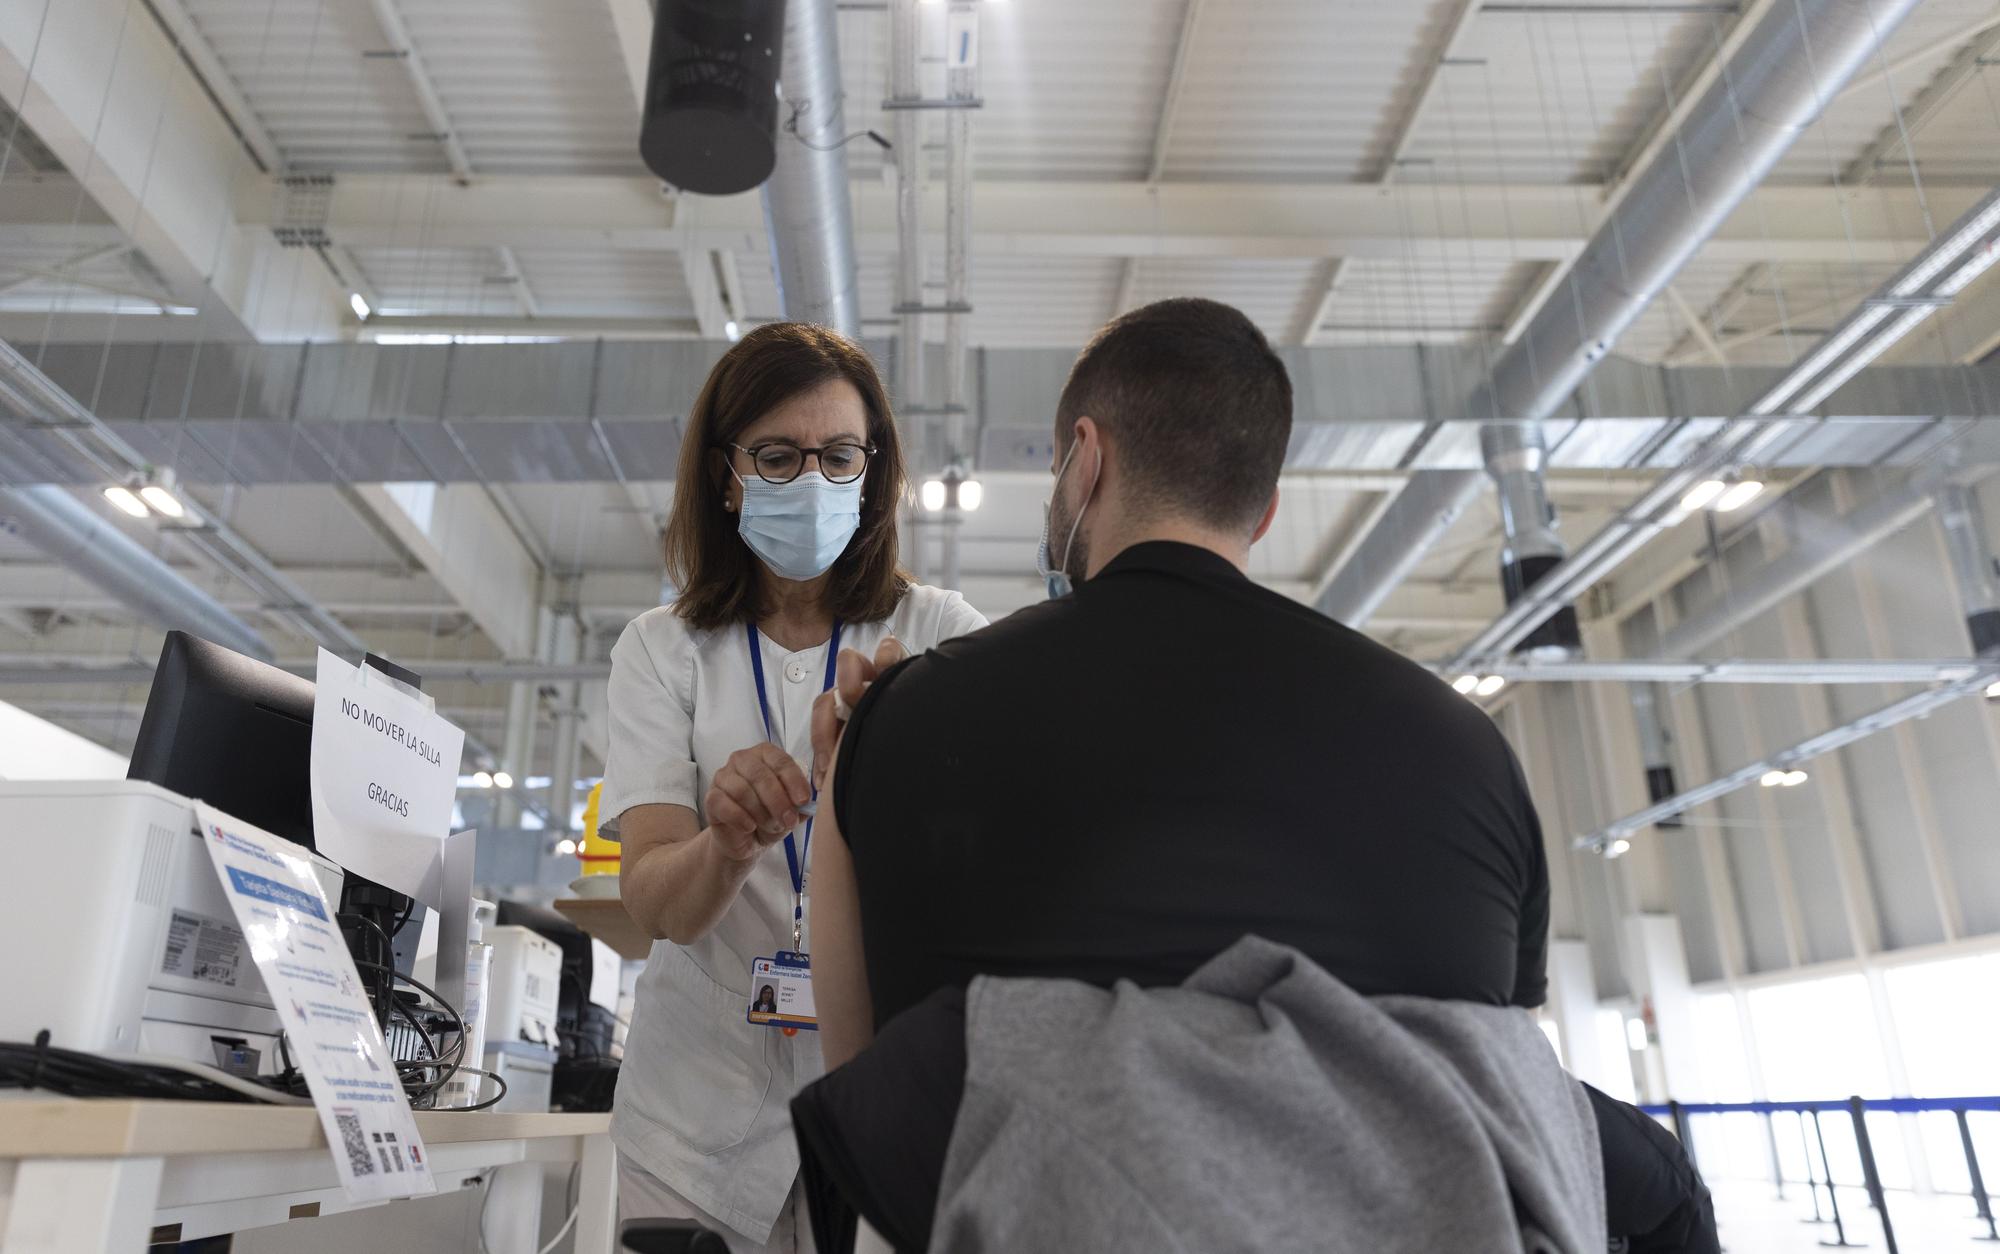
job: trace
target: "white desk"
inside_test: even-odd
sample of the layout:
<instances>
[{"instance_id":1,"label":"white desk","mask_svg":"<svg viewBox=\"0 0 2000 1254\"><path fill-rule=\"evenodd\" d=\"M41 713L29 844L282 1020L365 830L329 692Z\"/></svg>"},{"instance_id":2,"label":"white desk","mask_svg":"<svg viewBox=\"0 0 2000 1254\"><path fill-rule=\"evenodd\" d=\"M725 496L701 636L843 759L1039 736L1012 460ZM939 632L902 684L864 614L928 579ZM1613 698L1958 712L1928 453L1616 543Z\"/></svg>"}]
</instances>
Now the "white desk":
<instances>
[{"instance_id":1,"label":"white desk","mask_svg":"<svg viewBox=\"0 0 2000 1254\"><path fill-rule=\"evenodd\" d=\"M151 1240L187 1240L390 1203L353 1203L343 1194L314 1110L214 1103L65 1099L23 1094L0 1100L0 1254L141 1254ZM575 1254L612 1254L615 1237L616 1164L605 1115L418 1112L416 1116L440 1193L489 1177L487 1240L494 1254L533 1254L538 1245L542 1163L580 1163Z\"/></svg>"}]
</instances>

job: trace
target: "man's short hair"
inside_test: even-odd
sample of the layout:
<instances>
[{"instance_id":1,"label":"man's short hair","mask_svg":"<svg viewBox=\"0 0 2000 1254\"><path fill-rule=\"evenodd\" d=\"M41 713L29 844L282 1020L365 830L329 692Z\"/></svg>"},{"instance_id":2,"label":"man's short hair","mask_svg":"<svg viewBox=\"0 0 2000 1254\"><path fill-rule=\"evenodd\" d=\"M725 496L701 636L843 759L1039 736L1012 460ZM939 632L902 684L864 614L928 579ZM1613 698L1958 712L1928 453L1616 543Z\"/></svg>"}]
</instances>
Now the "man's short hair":
<instances>
[{"instance_id":1,"label":"man's short hair","mask_svg":"<svg viewBox=\"0 0 2000 1254\"><path fill-rule=\"evenodd\" d=\"M1287 371L1260 330L1238 309L1209 299L1175 298L1152 303L1112 320L1089 342L1073 365L1058 406L1058 461L1073 439L1075 420L1088 415L1105 428L1116 445L1119 464L1138 511L1191 518L1218 527L1253 526L1270 500L1286 455L1292 423L1292 391Z\"/></svg>"}]
</instances>

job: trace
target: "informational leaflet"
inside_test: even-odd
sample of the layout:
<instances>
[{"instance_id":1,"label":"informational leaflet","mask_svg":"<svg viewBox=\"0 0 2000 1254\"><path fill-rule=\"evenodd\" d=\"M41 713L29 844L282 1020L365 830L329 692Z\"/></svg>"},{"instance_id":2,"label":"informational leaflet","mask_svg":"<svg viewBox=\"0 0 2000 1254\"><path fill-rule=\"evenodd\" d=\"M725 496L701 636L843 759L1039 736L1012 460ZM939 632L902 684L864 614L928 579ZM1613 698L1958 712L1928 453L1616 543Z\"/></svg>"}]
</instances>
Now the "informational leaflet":
<instances>
[{"instance_id":1,"label":"informational leaflet","mask_svg":"<svg viewBox=\"0 0 2000 1254\"><path fill-rule=\"evenodd\" d=\"M359 975L305 850L196 801L196 820L241 933L276 1009L293 1062L304 1075L346 1193L358 1201L435 1193L423 1143L387 1044L370 1008Z\"/></svg>"},{"instance_id":2,"label":"informational leaflet","mask_svg":"<svg viewBox=\"0 0 2000 1254\"><path fill-rule=\"evenodd\" d=\"M372 668L351 665L323 648L318 655L310 772L315 841L319 851L352 873L413 897L436 909L443 905L442 845L449 832L465 733Z\"/></svg>"}]
</instances>

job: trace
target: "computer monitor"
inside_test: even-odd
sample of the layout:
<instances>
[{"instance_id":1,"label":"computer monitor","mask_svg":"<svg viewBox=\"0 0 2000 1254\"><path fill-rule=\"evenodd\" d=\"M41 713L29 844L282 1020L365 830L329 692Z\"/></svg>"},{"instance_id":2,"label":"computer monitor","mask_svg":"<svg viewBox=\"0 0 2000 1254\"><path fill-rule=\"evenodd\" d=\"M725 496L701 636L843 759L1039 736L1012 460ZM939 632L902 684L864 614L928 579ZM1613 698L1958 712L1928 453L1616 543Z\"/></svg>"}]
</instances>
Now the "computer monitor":
<instances>
[{"instance_id":1,"label":"computer monitor","mask_svg":"<svg viewBox=\"0 0 2000 1254\"><path fill-rule=\"evenodd\" d=\"M129 779L151 782L186 797L200 799L233 816L287 840L313 848L310 766L315 687L314 682L181 631L170 631L165 640L128 768Z\"/></svg>"},{"instance_id":2,"label":"computer monitor","mask_svg":"<svg viewBox=\"0 0 2000 1254\"><path fill-rule=\"evenodd\" d=\"M180 630L167 634L131 758L127 776L206 803L277 836L314 849L310 773L315 683ZM421 928L421 906L400 893L349 872L338 907L341 929L358 961L370 965L364 978L379 1017L386 1023L393 987L390 968L409 975L412 954L396 952L394 940L412 920ZM414 689L422 687L417 674L369 654L367 665Z\"/></svg>"}]
</instances>

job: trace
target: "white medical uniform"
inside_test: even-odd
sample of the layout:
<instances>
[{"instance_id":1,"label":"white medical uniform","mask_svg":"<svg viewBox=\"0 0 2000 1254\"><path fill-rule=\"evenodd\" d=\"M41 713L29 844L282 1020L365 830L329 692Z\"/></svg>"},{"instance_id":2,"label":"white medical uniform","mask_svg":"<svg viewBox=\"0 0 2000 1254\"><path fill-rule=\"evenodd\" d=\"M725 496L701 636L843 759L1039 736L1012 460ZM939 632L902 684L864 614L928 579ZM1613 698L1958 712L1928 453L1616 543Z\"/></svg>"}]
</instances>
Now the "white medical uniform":
<instances>
[{"instance_id":1,"label":"white medical uniform","mask_svg":"<svg viewBox=\"0 0 2000 1254\"><path fill-rule=\"evenodd\" d=\"M792 948L794 892L782 842L766 850L715 929L689 946L656 940L640 980L614 1104L612 1135L625 1163L651 1175L707 1217L729 1225L733 1248L760 1249L776 1235L785 1249L810 1246L791 1197L800 1162L789 1119L789 1099L824 1071L816 1032L793 1035L748 1023L751 962ZM741 626L699 632L665 606L635 618L613 649L609 686L610 742L600 813L617 817L633 806L662 803L688 807L699 815L711 781L732 754L765 740L746 632ZM824 688L827 644L790 653L759 634L774 738L807 771L811 770L810 707ZM840 647L871 655L884 637L892 634L914 654L984 626L986 620L957 593L920 585L910 588L888 622L844 625Z\"/></svg>"}]
</instances>

